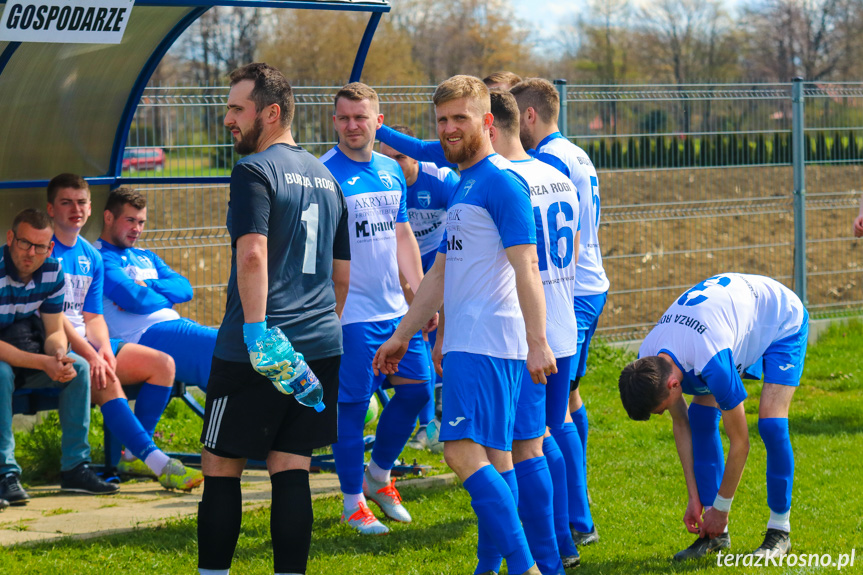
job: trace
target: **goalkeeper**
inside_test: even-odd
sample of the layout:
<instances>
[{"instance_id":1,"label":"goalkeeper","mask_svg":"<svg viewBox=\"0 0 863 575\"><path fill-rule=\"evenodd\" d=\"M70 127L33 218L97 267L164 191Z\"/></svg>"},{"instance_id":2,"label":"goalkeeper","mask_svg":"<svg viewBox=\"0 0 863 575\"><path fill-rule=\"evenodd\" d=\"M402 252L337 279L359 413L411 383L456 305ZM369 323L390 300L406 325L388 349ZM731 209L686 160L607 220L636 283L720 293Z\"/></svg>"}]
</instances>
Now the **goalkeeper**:
<instances>
[{"instance_id":1,"label":"goalkeeper","mask_svg":"<svg viewBox=\"0 0 863 575\"><path fill-rule=\"evenodd\" d=\"M309 474L312 450L337 441L336 412L342 339L339 317L347 295L350 258L346 204L341 189L321 162L295 144L290 128L294 106L291 86L279 71L265 64L250 64L231 72L225 125L232 133L235 151L245 156L232 170L227 225L232 241L232 261L225 316L218 333L209 383L202 438L203 450L204 491L198 514L199 573L227 575L240 532L242 505L240 480L247 458L266 460L272 484L271 531L275 573L306 573L313 518ZM289 380L294 372L287 361L269 373L249 350L268 327L279 326L322 383L326 408L320 414L278 391L271 381Z\"/></svg>"}]
</instances>

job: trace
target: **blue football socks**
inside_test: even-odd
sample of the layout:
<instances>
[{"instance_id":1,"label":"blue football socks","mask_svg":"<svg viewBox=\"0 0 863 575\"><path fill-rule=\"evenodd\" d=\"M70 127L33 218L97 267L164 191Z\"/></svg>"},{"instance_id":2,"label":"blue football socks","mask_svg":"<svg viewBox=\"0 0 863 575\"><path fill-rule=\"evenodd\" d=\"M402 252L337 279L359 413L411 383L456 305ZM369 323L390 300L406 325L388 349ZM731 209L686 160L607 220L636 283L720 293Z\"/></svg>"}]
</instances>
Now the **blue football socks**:
<instances>
[{"instance_id":1,"label":"blue football socks","mask_svg":"<svg viewBox=\"0 0 863 575\"><path fill-rule=\"evenodd\" d=\"M720 485L724 471L724 454L719 431L719 422L721 418L721 412L718 408L691 403L688 410L689 419L692 436L693 467L700 500L704 507L712 506Z\"/></svg>"},{"instance_id":2,"label":"blue football socks","mask_svg":"<svg viewBox=\"0 0 863 575\"><path fill-rule=\"evenodd\" d=\"M553 494L552 481L547 462L544 455L516 463L514 467L518 482L520 499L518 509L530 550L541 572L549 575L564 572L554 528Z\"/></svg>"},{"instance_id":3,"label":"blue football socks","mask_svg":"<svg viewBox=\"0 0 863 575\"><path fill-rule=\"evenodd\" d=\"M364 453L363 434L366 413L368 409L368 401L350 403L338 402L338 442L332 445L337 474L339 478L341 491L347 494L361 494L363 477L364 461Z\"/></svg>"},{"instance_id":4,"label":"blue football socks","mask_svg":"<svg viewBox=\"0 0 863 575\"><path fill-rule=\"evenodd\" d=\"M377 427L375 443L371 456L372 460L382 469L392 469L394 463L404 448L414 428L414 424L421 409L428 403L431 396L431 389L427 382L413 384L405 384L394 386L394 394L381 413Z\"/></svg>"},{"instance_id":5,"label":"blue football socks","mask_svg":"<svg viewBox=\"0 0 863 575\"><path fill-rule=\"evenodd\" d=\"M471 504L477 516L479 533L487 535L497 548L498 554L506 558L509 573L525 573L534 563L517 512L513 493L504 477L490 465L485 465L465 480L463 484L471 497ZM499 562L496 569L492 566L484 570L499 570ZM515 471L508 471L514 479ZM483 560L478 554L478 559ZM483 571L478 568L478 573Z\"/></svg>"},{"instance_id":6,"label":"blue football socks","mask_svg":"<svg viewBox=\"0 0 863 575\"><path fill-rule=\"evenodd\" d=\"M157 424L169 402L172 391L172 387L155 385L148 383L144 383L141 388L135 402L135 415L149 436L152 437L155 431Z\"/></svg>"},{"instance_id":7,"label":"blue football socks","mask_svg":"<svg viewBox=\"0 0 863 575\"><path fill-rule=\"evenodd\" d=\"M550 428L551 433L558 445L563 455L566 466L568 489L569 521L573 528L582 533L588 533L594 530L594 526L587 495L587 490L584 465L583 446L574 423L565 423L559 428Z\"/></svg>"},{"instance_id":8,"label":"blue football socks","mask_svg":"<svg viewBox=\"0 0 863 575\"><path fill-rule=\"evenodd\" d=\"M589 429L588 418L586 411L586 407L583 403L582 406L576 411L570 414L574 424L578 432L580 440L582 444L583 464L585 471L585 479L587 475L586 470L586 449Z\"/></svg>"},{"instance_id":9,"label":"blue football socks","mask_svg":"<svg viewBox=\"0 0 863 575\"><path fill-rule=\"evenodd\" d=\"M578 556L578 551L573 541L569 525L568 489L567 484L566 464L562 452L552 435L543 439L543 449L549 470L553 487L554 528L559 551L562 557Z\"/></svg>"},{"instance_id":10,"label":"blue football socks","mask_svg":"<svg viewBox=\"0 0 863 575\"><path fill-rule=\"evenodd\" d=\"M759 420L758 425L759 433L765 446L767 454L766 473L768 506L775 515L786 515L791 506L794 466L794 458L790 440L788 418L766 418ZM787 516L783 525L774 528L788 527L784 531L789 531L791 526L787 524Z\"/></svg>"},{"instance_id":11,"label":"blue football socks","mask_svg":"<svg viewBox=\"0 0 863 575\"><path fill-rule=\"evenodd\" d=\"M139 459L144 460L152 453L158 450L151 437L142 426L129 407L127 399L123 398L115 398L102 405L101 410L104 420L109 430Z\"/></svg>"}]
</instances>

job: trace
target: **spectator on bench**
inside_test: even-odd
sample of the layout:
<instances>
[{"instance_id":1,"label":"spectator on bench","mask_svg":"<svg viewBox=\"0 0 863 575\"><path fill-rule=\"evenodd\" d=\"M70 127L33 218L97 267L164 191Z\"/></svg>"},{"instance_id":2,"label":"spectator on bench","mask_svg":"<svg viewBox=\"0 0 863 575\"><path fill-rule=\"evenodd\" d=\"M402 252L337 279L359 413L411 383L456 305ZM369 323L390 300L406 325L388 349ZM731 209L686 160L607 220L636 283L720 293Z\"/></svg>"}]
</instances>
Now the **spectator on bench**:
<instances>
[{"instance_id":1,"label":"spectator on bench","mask_svg":"<svg viewBox=\"0 0 863 575\"><path fill-rule=\"evenodd\" d=\"M193 295L190 282L172 269L155 253L133 247L145 225L147 214L146 198L139 192L129 187L120 187L110 193L103 216L104 226L100 239L95 244L101 254L104 264L104 316L112 337L131 343L137 343L166 353L174 359L177 379L205 390L208 382L217 333L216 329L203 326L187 318L183 318L173 309L173 305L190 301Z\"/></svg>"},{"instance_id":2,"label":"spectator on bench","mask_svg":"<svg viewBox=\"0 0 863 575\"><path fill-rule=\"evenodd\" d=\"M54 221L54 257L60 261L66 282L66 293L64 305L65 332L73 351L86 359L90 366L92 400L100 407L107 426L127 448L117 470L123 474L157 478L164 488L190 490L204 481L200 471L185 468L180 461L170 458L154 444L152 437L159 420L170 399L175 373L174 360L165 353L137 344L127 344L117 339L109 339L109 332L103 314L103 262L100 254L87 240L79 235L91 214L90 190L86 181L78 175L65 173L53 178L47 188L47 211ZM137 384L143 382L132 413L121 385Z\"/></svg>"},{"instance_id":3,"label":"spectator on bench","mask_svg":"<svg viewBox=\"0 0 863 575\"><path fill-rule=\"evenodd\" d=\"M29 389L48 388L61 389L59 397L59 413L62 432L61 490L97 494L117 493L119 486L101 480L88 466L90 459L88 432L90 417L90 370L86 360L72 353L67 354L67 341L63 326L64 276L59 262L49 256L53 247L51 221L45 212L27 208L15 217L0 259L0 374L0 497L15 505L24 505L30 500L20 481L21 469L14 458L14 436L12 430L12 396L16 386Z\"/></svg>"}]
</instances>

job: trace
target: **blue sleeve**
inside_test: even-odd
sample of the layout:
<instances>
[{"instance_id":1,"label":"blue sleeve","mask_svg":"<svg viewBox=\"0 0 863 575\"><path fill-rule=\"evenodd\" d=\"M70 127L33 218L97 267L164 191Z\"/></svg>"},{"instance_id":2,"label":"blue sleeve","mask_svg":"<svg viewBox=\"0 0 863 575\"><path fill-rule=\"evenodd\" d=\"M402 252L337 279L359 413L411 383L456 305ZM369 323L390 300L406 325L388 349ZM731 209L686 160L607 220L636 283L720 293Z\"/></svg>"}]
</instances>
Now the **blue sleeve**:
<instances>
[{"instance_id":1,"label":"blue sleeve","mask_svg":"<svg viewBox=\"0 0 863 575\"><path fill-rule=\"evenodd\" d=\"M448 244L447 241L447 233L445 229L442 239L441 244L440 244L438 249L438 253L445 254L447 253Z\"/></svg>"},{"instance_id":2,"label":"blue sleeve","mask_svg":"<svg viewBox=\"0 0 863 575\"><path fill-rule=\"evenodd\" d=\"M400 170L398 179L401 190L401 195L398 213L396 218L396 222L403 223L409 221L407 210L407 188L406 183L401 174Z\"/></svg>"},{"instance_id":3,"label":"blue sleeve","mask_svg":"<svg viewBox=\"0 0 863 575\"><path fill-rule=\"evenodd\" d=\"M701 377L705 382L710 391L714 396L721 409L726 411L732 409L741 403L748 396L734 362L730 349L725 349L714 355L702 371Z\"/></svg>"},{"instance_id":4,"label":"blue sleeve","mask_svg":"<svg viewBox=\"0 0 863 575\"><path fill-rule=\"evenodd\" d=\"M523 178L511 170L502 170L498 178L493 179L486 198L486 208L498 229L504 248L525 244L536 244L536 227L529 195L529 187Z\"/></svg>"},{"instance_id":5,"label":"blue sleeve","mask_svg":"<svg viewBox=\"0 0 863 575\"><path fill-rule=\"evenodd\" d=\"M122 309L131 313L144 315L172 306L171 301L148 287L139 285L125 274L113 257L105 257L103 253L104 271L104 296L112 301Z\"/></svg>"},{"instance_id":6,"label":"blue sleeve","mask_svg":"<svg viewBox=\"0 0 863 575\"><path fill-rule=\"evenodd\" d=\"M103 293L104 267L101 256L98 251L94 250L88 252L88 256L92 259L93 273L93 278L86 295L83 307L84 312L96 314L103 314Z\"/></svg>"},{"instance_id":7,"label":"blue sleeve","mask_svg":"<svg viewBox=\"0 0 863 575\"><path fill-rule=\"evenodd\" d=\"M152 252L148 252L148 255L155 265L158 275L158 279L146 280L144 283L153 290L164 297L173 304L182 303L192 300L193 295L193 291L189 280L172 269L158 256Z\"/></svg>"},{"instance_id":8,"label":"blue sleeve","mask_svg":"<svg viewBox=\"0 0 863 575\"><path fill-rule=\"evenodd\" d=\"M535 158L559 170L569 178L572 179L571 171L567 165L557 157L544 152L540 152L535 155Z\"/></svg>"},{"instance_id":9,"label":"blue sleeve","mask_svg":"<svg viewBox=\"0 0 863 575\"><path fill-rule=\"evenodd\" d=\"M378 140L400 152L416 160L431 162L441 167L447 167L453 169L457 169L456 165L449 162L446 158L442 147L439 141L424 141L407 135L392 129L384 124L377 132L376 136Z\"/></svg>"}]
</instances>

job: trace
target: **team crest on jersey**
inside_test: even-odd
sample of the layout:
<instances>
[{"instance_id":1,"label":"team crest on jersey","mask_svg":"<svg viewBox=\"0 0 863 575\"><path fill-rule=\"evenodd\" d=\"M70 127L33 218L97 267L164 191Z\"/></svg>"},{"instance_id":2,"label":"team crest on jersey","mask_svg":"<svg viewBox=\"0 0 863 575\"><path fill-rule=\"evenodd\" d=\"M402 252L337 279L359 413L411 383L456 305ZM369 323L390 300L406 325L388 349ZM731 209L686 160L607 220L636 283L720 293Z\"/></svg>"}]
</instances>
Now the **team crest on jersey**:
<instances>
[{"instance_id":1,"label":"team crest on jersey","mask_svg":"<svg viewBox=\"0 0 863 575\"><path fill-rule=\"evenodd\" d=\"M431 192L426 190L422 190L417 193L417 198L419 205L423 208L429 208L431 201Z\"/></svg>"},{"instance_id":2,"label":"team crest on jersey","mask_svg":"<svg viewBox=\"0 0 863 575\"><path fill-rule=\"evenodd\" d=\"M378 175L381 181L386 187L388 189L393 189L393 181L391 176L389 172L383 171L378 171Z\"/></svg>"},{"instance_id":3,"label":"team crest on jersey","mask_svg":"<svg viewBox=\"0 0 863 575\"><path fill-rule=\"evenodd\" d=\"M475 183L475 180L470 180L465 183L465 184L463 188L464 192L464 196L466 196L472 188Z\"/></svg>"},{"instance_id":4,"label":"team crest on jersey","mask_svg":"<svg viewBox=\"0 0 863 575\"><path fill-rule=\"evenodd\" d=\"M79 255L77 261L82 273L89 274L91 267L91 260L83 255Z\"/></svg>"}]
</instances>

